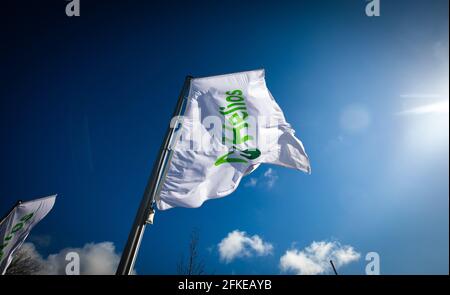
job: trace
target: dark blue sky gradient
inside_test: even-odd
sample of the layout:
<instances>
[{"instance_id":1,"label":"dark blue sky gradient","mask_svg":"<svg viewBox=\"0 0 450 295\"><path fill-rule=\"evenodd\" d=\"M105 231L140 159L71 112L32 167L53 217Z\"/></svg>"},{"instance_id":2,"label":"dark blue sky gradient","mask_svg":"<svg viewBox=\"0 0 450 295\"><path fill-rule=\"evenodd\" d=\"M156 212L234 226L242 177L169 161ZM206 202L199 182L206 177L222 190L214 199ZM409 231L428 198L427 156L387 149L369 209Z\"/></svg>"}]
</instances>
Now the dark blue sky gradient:
<instances>
[{"instance_id":1,"label":"dark blue sky gradient","mask_svg":"<svg viewBox=\"0 0 450 295\"><path fill-rule=\"evenodd\" d=\"M33 235L51 235L51 244L38 250L45 256L66 247L80 247L89 242L113 241L119 252L123 247L185 75L204 76L260 68L265 68L269 88L305 146L311 159L312 175L275 166L262 166L251 176L261 180L264 172L270 167L279 175L275 185L270 189L261 182L255 187L245 186L245 179L236 192L225 198L208 202L198 209L175 209L155 214L155 225L146 230L136 268L140 274L174 273L181 253L186 251L191 229L199 229L201 252L210 273L279 273L279 258L290 247L302 249L313 241L336 239L352 246L362 254L360 261L342 269L342 273L363 274L365 252L380 252L382 273L448 273L449 267L449 192L448 115L403 116L397 114L410 106L429 104L426 98L408 98L408 93L441 93L446 86L448 102L448 1L382 1L382 16L371 19L364 14L365 1L218 1L190 2L162 1L158 4L147 1L81 1L81 16L69 18L64 13L66 2L62 1L10 1L2 6L0 25L0 177L0 212L6 212L17 199L28 199L59 193L53 212L34 229ZM272 256L241 259L225 265L219 261L216 244L235 228L257 235L275 245ZM342 118L353 105L370 118L367 124L355 131L342 126ZM430 124L444 116L448 126Z\"/></svg>"}]
</instances>

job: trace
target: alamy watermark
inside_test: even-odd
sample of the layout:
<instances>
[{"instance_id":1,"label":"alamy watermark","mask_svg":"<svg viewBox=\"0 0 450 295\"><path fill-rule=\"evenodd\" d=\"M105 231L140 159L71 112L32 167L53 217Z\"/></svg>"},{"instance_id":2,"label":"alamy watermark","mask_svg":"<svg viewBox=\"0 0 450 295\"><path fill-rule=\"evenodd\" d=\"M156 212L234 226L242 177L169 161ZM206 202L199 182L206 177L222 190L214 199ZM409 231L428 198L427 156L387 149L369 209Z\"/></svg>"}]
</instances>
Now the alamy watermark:
<instances>
[{"instance_id":1,"label":"alamy watermark","mask_svg":"<svg viewBox=\"0 0 450 295\"><path fill-rule=\"evenodd\" d=\"M368 17L379 16L381 15L380 8L380 0L365 0L369 2L365 5L365 13ZM76 16L80 16L80 0L65 0L68 1L68 2L65 9L65 12L68 17Z\"/></svg>"},{"instance_id":2,"label":"alamy watermark","mask_svg":"<svg viewBox=\"0 0 450 295\"><path fill-rule=\"evenodd\" d=\"M65 0L70 2L66 4L65 11L65 12L68 17L76 16L80 16L80 0Z\"/></svg>"},{"instance_id":3,"label":"alamy watermark","mask_svg":"<svg viewBox=\"0 0 450 295\"><path fill-rule=\"evenodd\" d=\"M370 1L366 4L365 11L365 12L368 17L379 16L380 16L380 0L368 0Z\"/></svg>"},{"instance_id":4,"label":"alamy watermark","mask_svg":"<svg viewBox=\"0 0 450 295\"><path fill-rule=\"evenodd\" d=\"M380 255L376 252L369 252L368 254L367 252L365 259L368 263L366 264L365 271L366 275L380 275Z\"/></svg>"},{"instance_id":5,"label":"alamy watermark","mask_svg":"<svg viewBox=\"0 0 450 295\"><path fill-rule=\"evenodd\" d=\"M80 275L80 258L78 253L76 252L68 252L65 257L65 259L67 263L65 269L65 274L68 275Z\"/></svg>"}]
</instances>

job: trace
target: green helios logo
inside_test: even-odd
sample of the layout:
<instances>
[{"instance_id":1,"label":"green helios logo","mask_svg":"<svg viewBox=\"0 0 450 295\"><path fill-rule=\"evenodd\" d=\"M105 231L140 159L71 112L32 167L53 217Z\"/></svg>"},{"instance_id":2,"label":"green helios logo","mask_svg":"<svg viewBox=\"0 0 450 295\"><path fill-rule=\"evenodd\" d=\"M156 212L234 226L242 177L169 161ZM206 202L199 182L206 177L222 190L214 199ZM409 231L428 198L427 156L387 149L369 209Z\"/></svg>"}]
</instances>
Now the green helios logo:
<instances>
[{"instance_id":1,"label":"green helios logo","mask_svg":"<svg viewBox=\"0 0 450 295\"><path fill-rule=\"evenodd\" d=\"M215 165L216 166L226 163L246 163L250 160L253 160L259 157L262 153L256 148L248 148L241 150L238 146L246 143L254 138L248 134L249 123L247 122L248 114L243 92L238 89L231 91L227 91L226 103L228 103L226 107L220 107L219 112L225 117L225 123L222 127L222 144L232 144L232 149L225 154L217 158ZM232 134L232 139L226 136L227 131Z\"/></svg>"}]
</instances>

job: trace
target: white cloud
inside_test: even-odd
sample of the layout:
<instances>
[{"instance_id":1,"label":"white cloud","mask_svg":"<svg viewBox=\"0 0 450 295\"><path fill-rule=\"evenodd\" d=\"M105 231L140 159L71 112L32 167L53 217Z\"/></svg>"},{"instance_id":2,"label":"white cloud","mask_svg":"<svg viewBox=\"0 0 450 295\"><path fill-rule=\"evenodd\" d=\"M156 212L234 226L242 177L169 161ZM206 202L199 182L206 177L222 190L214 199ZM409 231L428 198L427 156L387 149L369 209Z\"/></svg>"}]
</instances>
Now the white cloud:
<instances>
[{"instance_id":1,"label":"white cloud","mask_svg":"<svg viewBox=\"0 0 450 295\"><path fill-rule=\"evenodd\" d=\"M258 181L258 179L253 177L251 177L244 185L244 186L249 187L255 187L257 185Z\"/></svg>"},{"instance_id":2,"label":"white cloud","mask_svg":"<svg viewBox=\"0 0 450 295\"><path fill-rule=\"evenodd\" d=\"M22 244L22 246L14 253L20 252L24 253L24 256L29 257L27 256L34 258L38 260L38 261L43 259L36 249L35 245L34 244L29 242L26 242Z\"/></svg>"},{"instance_id":3,"label":"white cloud","mask_svg":"<svg viewBox=\"0 0 450 295\"><path fill-rule=\"evenodd\" d=\"M227 235L218 245L220 257L220 259L226 263L230 262L236 258L241 257L250 257L255 255L259 256L263 256L268 255L272 253L273 247L270 243L263 241L258 235L248 236L244 231L234 230Z\"/></svg>"},{"instance_id":4,"label":"white cloud","mask_svg":"<svg viewBox=\"0 0 450 295\"><path fill-rule=\"evenodd\" d=\"M283 272L288 272L303 275L312 275L328 273L332 270L331 267L330 260L332 260L336 268L340 268L342 266L358 260L360 258L360 254L355 251L353 247L346 245L342 246L338 242L314 241L312 244L302 250L292 249L286 251L284 255L280 258L280 267Z\"/></svg>"},{"instance_id":5,"label":"white cloud","mask_svg":"<svg viewBox=\"0 0 450 295\"><path fill-rule=\"evenodd\" d=\"M266 181L267 186L270 188L274 186L276 181L277 181L278 177L278 176L275 171L271 168L269 168L269 169L265 171L264 175L263 175Z\"/></svg>"},{"instance_id":6,"label":"white cloud","mask_svg":"<svg viewBox=\"0 0 450 295\"><path fill-rule=\"evenodd\" d=\"M68 262L65 260L67 252L77 252L80 258L80 274L85 275L102 275L113 274L115 273L120 260L120 255L115 250L115 245L111 242L102 242L98 243L88 243L80 248L65 248L54 254L49 255L45 260L37 251L33 243L24 243L21 248L21 251L25 251L29 257L31 257L41 265L43 269L37 274L56 275L64 275L66 266Z\"/></svg>"},{"instance_id":7,"label":"white cloud","mask_svg":"<svg viewBox=\"0 0 450 295\"><path fill-rule=\"evenodd\" d=\"M259 178L253 177L249 178L247 182L243 185L246 187L255 187L258 185L262 186L266 186L268 188L272 188L275 184L278 179L278 175L277 175L276 171L271 168L268 168L263 174L262 176L258 177Z\"/></svg>"},{"instance_id":8,"label":"white cloud","mask_svg":"<svg viewBox=\"0 0 450 295\"><path fill-rule=\"evenodd\" d=\"M49 255L46 260L46 267L45 272L48 274L65 274L65 268L67 264L65 257L68 252L77 252L80 258L80 274L91 275L100 275L113 274L115 273L120 260L120 255L116 253L114 244L111 242L102 242L100 243L87 243L81 248L65 248L58 253Z\"/></svg>"}]
</instances>

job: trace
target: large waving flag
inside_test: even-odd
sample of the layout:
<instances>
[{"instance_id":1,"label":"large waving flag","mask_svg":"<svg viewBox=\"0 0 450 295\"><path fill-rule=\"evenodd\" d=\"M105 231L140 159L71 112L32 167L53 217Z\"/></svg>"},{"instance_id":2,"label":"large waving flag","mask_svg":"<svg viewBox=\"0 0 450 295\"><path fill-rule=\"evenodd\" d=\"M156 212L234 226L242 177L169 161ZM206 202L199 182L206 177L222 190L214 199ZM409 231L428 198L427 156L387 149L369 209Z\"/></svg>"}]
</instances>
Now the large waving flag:
<instances>
[{"instance_id":1,"label":"large waving flag","mask_svg":"<svg viewBox=\"0 0 450 295\"><path fill-rule=\"evenodd\" d=\"M294 131L286 121L283 113L266 86L264 70L251 71L201 78L193 78L190 85L185 112L181 125L172 144L172 150L159 193L155 196L158 209L163 210L175 207L199 207L207 200L226 196L234 191L243 177L253 171L262 163L269 163L297 169L309 173L311 171L308 157L300 140L294 135Z\"/></svg>"},{"instance_id":2,"label":"large waving flag","mask_svg":"<svg viewBox=\"0 0 450 295\"><path fill-rule=\"evenodd\" d=\"M23 243L34 226L47 215L54 205L56 195L47 197L27 202L21 203L15 206L5 218L1 221L0 226L0 273L5 274L7 268L12 261L15 252Z\"/></svg>"}]
</instances>

